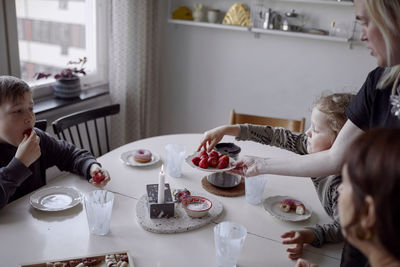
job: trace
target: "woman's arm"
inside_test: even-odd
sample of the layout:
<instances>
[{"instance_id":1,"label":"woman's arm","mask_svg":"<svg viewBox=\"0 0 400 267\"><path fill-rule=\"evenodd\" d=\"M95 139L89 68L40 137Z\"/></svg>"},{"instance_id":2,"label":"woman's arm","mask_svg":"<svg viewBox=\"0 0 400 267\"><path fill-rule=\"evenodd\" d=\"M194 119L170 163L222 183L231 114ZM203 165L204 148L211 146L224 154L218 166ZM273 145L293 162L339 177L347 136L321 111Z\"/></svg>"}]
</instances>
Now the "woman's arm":
<instances>
[{"instance_id":1,"label":"woman's arm","mask_svg":"<svg viewBox=\"0 0 400 267\"><path fill-rule=\"evenodd\" d=\"M344 126L340 132L331 148L328 150L316 153L304 155L294 155L282 158L269 158L265 159L248 157L238 162L237 167L233 170L231 172L244 176L253 176L266 173L271 174L308 177L328 176L328 175L340 173L343 159L347 148L363 131L349 120L348 119Z\"/></svg>"}]
</instances>

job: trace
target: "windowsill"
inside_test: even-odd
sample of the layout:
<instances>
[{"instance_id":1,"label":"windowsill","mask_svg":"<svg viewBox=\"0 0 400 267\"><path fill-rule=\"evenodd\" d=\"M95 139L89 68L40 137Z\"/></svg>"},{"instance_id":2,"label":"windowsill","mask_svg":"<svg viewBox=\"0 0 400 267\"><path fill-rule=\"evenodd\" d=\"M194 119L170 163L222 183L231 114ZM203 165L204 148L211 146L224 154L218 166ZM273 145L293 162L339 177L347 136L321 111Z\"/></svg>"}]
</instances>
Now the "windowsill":
<instances>
[{"instance_id":1,"label":"windowsill","mask_svg":"<svg viewBox=\"0 0 400 267\"><path fill-rule=\"evenodd\" d=\"M37 115L49 111L74 104L83 102L93 98L108 94L109 93L108 84L103 85L99 86L93 88L82 91L79 97L71 99L62 99L52 96L36 101L34 107L34 113Z\"/></svg>"}]
</instances>

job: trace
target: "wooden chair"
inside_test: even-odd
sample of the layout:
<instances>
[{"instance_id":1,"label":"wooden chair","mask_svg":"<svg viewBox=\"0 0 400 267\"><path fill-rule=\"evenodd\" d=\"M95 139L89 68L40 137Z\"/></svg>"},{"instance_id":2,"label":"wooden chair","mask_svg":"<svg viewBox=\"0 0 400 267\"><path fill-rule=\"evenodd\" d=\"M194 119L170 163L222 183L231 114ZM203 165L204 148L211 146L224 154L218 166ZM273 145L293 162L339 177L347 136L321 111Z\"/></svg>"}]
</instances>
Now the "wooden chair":
<instances>
[{"instance_id":1,"label":"wooden chair","mask_svg":"<svg viewBox=\"0 0 400 267\"><path fill-rule=\"evenodd\" d=\"M43 131L46 131L47 127L47 120L45 119L41 119L43 120L37 120L35 123L34 127L35 127Z\"/></svg>"},{"instance_id":2,"label":"wooden chair","mask_svg":"<svg viewBox=\"0 0 400 267\"><path fill-rule=\"evenodd\" d=\"M76 145L75 138L78 138L80 147L83 148L88 148L93 155L102 155L102 148L104 148L104 142L99 141L105 139L106 143L106 152L110 152L107 118L112 115L120 113L120 104L114 104L98 108L85 110L68 115L55 120L52 124L54 132L58 137L70 142ZM96 148L98 153L95 153L92 143L97 144ZM68 132L70 138L67 138L65 132ZM87 134L82 136L81 131ZM71 130L75 128L75 133Z\"/></svg>"},{"instance_id":3,"label":"wooden chair","mask_svg":"<svg viewBox=\"0 0 400 267\"><path fill-rule=\"evenodd\" d=\"M304 116L301 120L293 120L277 118L259 116L243 114L236 113L234 109L231 112L230 123L231 125L235 124L239 124L248 123L260 125L268 125L274 127L282 127L291 131L295 132L304 133L305 124L305 120Z\"/></svg>"}]
</instances>

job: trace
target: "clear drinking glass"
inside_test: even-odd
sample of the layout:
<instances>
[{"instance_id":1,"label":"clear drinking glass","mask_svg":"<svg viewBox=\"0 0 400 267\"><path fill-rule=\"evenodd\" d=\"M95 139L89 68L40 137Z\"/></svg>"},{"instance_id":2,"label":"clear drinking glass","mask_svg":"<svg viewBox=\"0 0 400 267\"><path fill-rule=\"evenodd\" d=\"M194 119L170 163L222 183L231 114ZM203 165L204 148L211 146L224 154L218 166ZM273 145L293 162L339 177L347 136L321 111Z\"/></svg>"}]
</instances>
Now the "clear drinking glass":
<instances>
[{"instance_id":1,"label":"clear drinking glass","mask_svg":"<svg viewBox=\"0 0 400 267\"><path fill-rule=\"evenodd\" d=\"M266 183L268 179L268 175L258 175L260 176L246 177L245 180L245 196L248 203L255 205L259 204L261 202Z\"/></svg>"},{"instance_id":2,"label":"clear drinking glass","mask_svg":"<svg viewBox=\"0 0 400 267\"><path fill-rule=\"evenodd\" d=\"M181 170L185 155L186 148L185 145L179 144L168 144L165 146L166 154L166 172L169 176L174 177L180 177L181 175Z\"/></svg>"},{"instance_id":3,"label":"clear drinking glass","mask_svg":"<svg viewBox=\"0 0 400 267\"><path fill-rule=\"evenodd\" d=\"M98 235L106 235L109 231L114 197L113 193L106 190L95 190L86 194L84 200L87 217L90 233Z\"/></svg>"},{"instance_id":4,"label":"clear drinking glass","mask_svg":"<svg viewBox=\"0 0 400 267\"><path fill-rule=\"evenodd\" d=\"M239 224L234 222L225 221L220 223L214 227L214 237L216 252L216 267L235 267L242 247L247 234L246 228Z\"/></svg>"}]
</instances>

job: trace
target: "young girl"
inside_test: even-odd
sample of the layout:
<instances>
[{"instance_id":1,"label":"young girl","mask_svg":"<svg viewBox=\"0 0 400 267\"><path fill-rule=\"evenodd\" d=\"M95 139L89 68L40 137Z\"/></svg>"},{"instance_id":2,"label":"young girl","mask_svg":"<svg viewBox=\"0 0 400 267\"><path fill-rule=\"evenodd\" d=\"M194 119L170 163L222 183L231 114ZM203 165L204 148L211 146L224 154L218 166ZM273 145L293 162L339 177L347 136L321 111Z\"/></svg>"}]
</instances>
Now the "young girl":
<instances>
[{"instance_id":1,"label":"young girl","mask_svg":"<svg viewBox=\"0 0 400 267\"><path fill-rule=\"evenodd\" d=\"M236 136L236 140L250 140L269 145L280 147L298 154L305 154L314 153L329 149L335 140L337 135L347 119L345 111L353 96L350 94L333 94L319 99L316 103L312 111L311 118L311 126L305 134L298 134L282 128L276 128L269 126L253 125L249 124L221 126L206 132L203 140L199 148L199 150L208 143L217 144L226 134ZM341 175L331 175L329 176L317 177L312 179L319 198L327 214L333 219L333 223L322 225L316 225L303 230L291 231L283 234L281 238L286 238L282 244L292 244L296 246L288 249L290 259L298 259L302 254L303 244L308 243L319 248L326 242L338 242L343 241L338 217L337 206L337 188L341 181Z\"/></svg>"}]
</instances>

